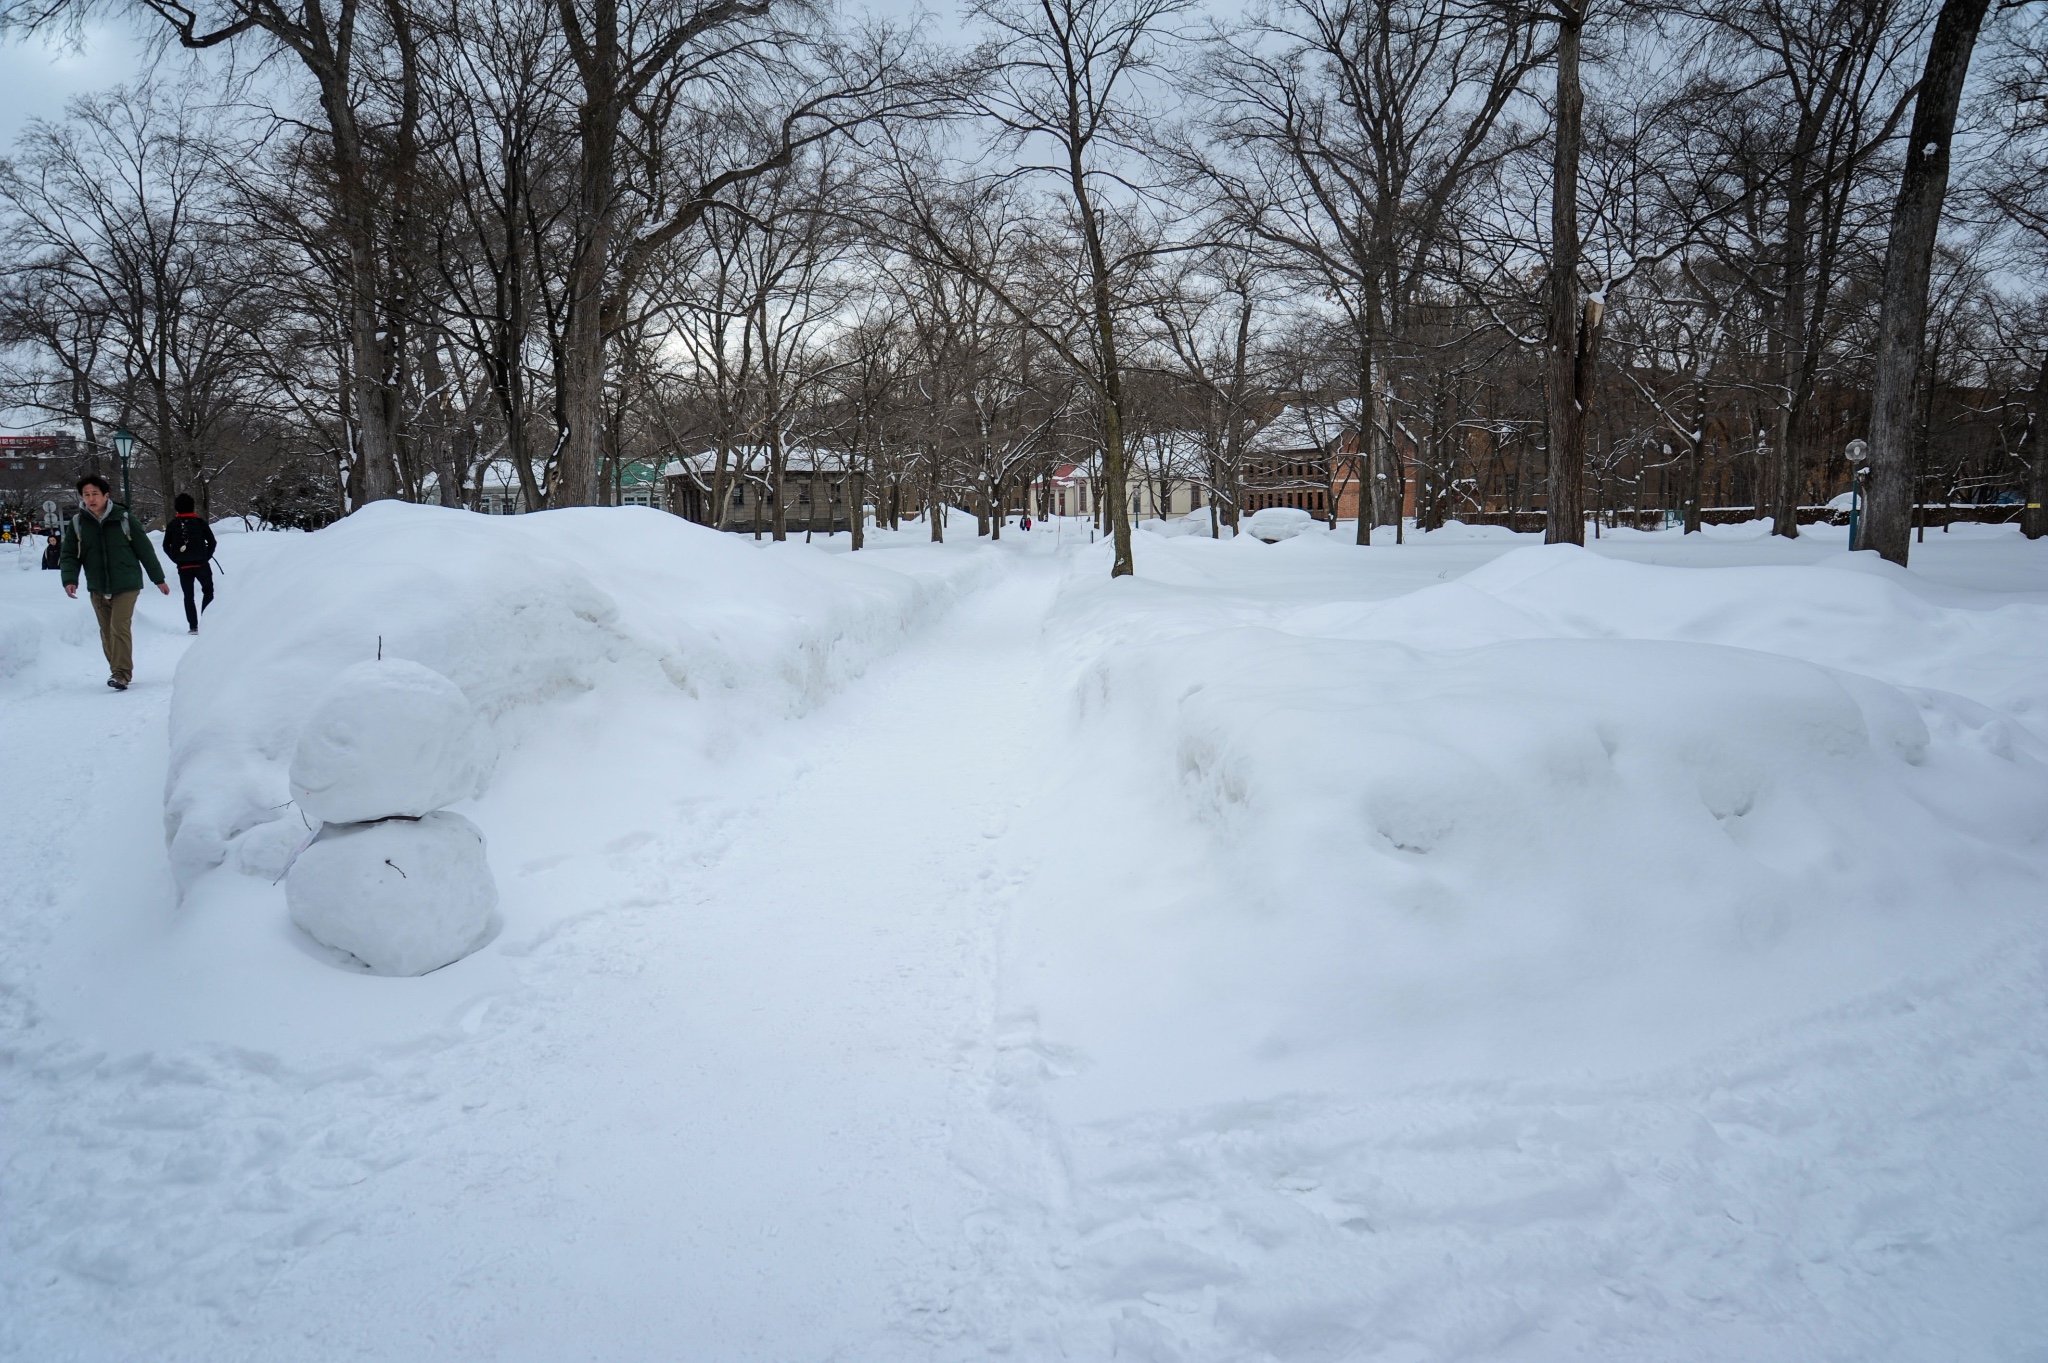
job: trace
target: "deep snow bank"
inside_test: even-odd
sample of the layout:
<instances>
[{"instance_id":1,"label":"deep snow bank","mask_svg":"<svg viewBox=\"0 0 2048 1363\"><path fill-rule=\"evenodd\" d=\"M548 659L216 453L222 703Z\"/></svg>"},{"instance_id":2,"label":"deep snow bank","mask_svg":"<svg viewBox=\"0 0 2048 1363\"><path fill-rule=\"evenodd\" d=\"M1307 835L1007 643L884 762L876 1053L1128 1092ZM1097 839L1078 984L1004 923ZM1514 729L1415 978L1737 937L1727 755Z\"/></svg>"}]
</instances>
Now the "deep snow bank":
<instances>
[{"instance_id":1,"label":"deep snow bank","mask_svg":"<svg viewBox=\"0 0 2048 1363\"><path fill-rule=\"evenodd\" d=\"M911 622L985 566L978 556L895 549L846 561L793 544L763 545L640 508L577 509L503 518L390 502L373 504L318 534L290 539L208 614L204 631L178 667L172 704L165 821L173 868L183 886L227 856L229 845L291 813L286 763L317 698L343 669L378 655L415 660L454 680L502 744L516 742L550 702L617 680L659 685L714 710L724 726L804 711L895 644ZM295 816L273 836L257 832L244 866L273 875L303 827Z\"/></svg>"},{"instance_id":2,"label":"deep snow bank","mask_svg":"<svg viewBox=\"0 0 2048 1363\"><path fill-rule=\"evenodd\" d=\"M2048 746L2018 720L2042 716L2048 627L2038 604L1978 610L1937 606L1886 574L1833 568L1668 569L1611 561L1571 547L1519 549L1460 580L1384 602L1259 600L1271 553L1340 553L1319 543L1247 546L1185 541L1172 547L1205 563L1178 575L1225 582L1242 566L1244 594L1176 591L1168 563L1154 582L1070 584L1061 609L1078 660L1084 732L1136 772L1130 804L1179 810L1185 831L1133 831L1159 868L1202 865L1170 921L1132 929L1124 955L1177 960L1175 987L1120 1021L1057 965L1028 987L1073 1008L1060 1041L1098 1052L1143 1049L1116 1029L1207 1034L1216 1046L1215 1096L1245 1093L1243 1066L1266 1070L1268 1088L1330 1086L1332 1048L1413 1080L1527 1065L1647 1064L1964 959L2039 909L2048 875Z\"/></svg>"},{"instance_id":3,"label":"deep snow bank","mask_svg":"<svg viewBox=\"0 0 2048 1363\"><path fill-rule=\"evenodd\" d=\"M1752 566L1705 570L1668 568L1614 560L1569 545L1513 551L1460 579L1387 603L1326 605L1300 610L1275 622L1288 633L1408 643L1436 650L1544 638L1692 641L1785 655L1905 685L1953 691L2001 711L2048 738L2048 605L1995 598L1958 606L1952 593L1926 594L1920 579L1869 554L1843 555L1810 567Z\"/></svg>"}]
</instances>

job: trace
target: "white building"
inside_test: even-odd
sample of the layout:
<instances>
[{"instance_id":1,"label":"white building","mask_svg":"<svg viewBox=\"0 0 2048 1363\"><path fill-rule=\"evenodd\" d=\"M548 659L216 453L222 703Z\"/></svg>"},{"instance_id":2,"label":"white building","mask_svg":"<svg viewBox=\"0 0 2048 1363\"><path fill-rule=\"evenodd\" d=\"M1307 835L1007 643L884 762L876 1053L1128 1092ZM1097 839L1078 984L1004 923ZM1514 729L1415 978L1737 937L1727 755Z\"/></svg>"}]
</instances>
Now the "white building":
<instances>
[{"instance_id":1,"label":"white building","mask_svg":"<svg viewBox=\"0 0 2048 1363\"><path fill-rule=\"evenodd\" d=\"M1205 508L1210 501L1201 477L1202 465L1190 461L1201 452L1194 438L1179 432L1135 441L1130 454L1126 493L1127 513L1134 520L1182 516ZM1100 492L1095 457L1086 463L1061 463L1034 484L1032 507L1056 516L1095 516Z\"/></svg>"}]
</instances>

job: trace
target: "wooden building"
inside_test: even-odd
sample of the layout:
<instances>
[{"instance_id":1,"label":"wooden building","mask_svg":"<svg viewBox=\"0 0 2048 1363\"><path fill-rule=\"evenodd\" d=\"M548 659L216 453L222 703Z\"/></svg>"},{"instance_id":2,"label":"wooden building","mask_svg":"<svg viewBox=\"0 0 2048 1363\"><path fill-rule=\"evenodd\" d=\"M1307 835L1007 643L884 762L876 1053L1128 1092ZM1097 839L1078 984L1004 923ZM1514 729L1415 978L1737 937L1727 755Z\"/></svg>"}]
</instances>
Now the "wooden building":
<instances>
[{"instance_id":1,"label":"wooden building","mask_svg":"<svg viewBox=\"0 0 2048 1363\"><path fill-rule=\"evenodd\" d=\"M770 450L762 445L729 448L726 455L727 484L724 507L712 506L718 459L717 450L708 450L669 461L662 471L666 508L690 520L732 532L765 535L773 532L776 496ZM781 483L786 533L834 533L851 529L853 515L861 513L857 496L859 481L842 452L798 445L785 449Z\"/></svg>"}]
</instances>

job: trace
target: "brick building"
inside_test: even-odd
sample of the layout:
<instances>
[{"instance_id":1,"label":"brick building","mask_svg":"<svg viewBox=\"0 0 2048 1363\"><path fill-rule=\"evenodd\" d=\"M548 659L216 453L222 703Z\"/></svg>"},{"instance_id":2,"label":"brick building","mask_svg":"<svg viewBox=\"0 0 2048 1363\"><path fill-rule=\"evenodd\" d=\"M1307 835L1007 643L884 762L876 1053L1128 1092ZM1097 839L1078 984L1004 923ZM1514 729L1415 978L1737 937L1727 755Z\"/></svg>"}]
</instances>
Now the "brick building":
<instances>
[{"instance_id":1,"label":"brick building","mask_svg":"<svg viewBox=\"0 0 2048 1363\"><path fill-rule=\"evenodd\" d=\"M1324 519L1355 519L1358 513L1359 493L1356 423L1358 404L1354 398L1328 404L1296 404L1287 406L1249 439L1242 467L1243 512L1247 514L1269 507L1296 507Z\"/></svg>"},{"instance_id":2,"label":"brick building","mask_svg":"<svg viewBox=\"0 0 2048 1363\"><path fill-rule=\"evenodd\" d=\"M0 436L0 520L55 523L76 507L75 481L92 461L82 458L76 438L68 433Z\"/></svg>"}]
</instances>

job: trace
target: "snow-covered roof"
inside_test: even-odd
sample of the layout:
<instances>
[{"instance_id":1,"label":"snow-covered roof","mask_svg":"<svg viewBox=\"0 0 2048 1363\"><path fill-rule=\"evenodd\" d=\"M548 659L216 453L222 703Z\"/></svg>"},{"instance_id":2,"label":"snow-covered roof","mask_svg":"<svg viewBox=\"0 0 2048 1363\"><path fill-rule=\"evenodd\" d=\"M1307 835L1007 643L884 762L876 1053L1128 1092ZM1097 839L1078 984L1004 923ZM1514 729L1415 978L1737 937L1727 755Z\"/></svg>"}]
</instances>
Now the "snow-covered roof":
<instances>
[{"instance_id":1,"label":"snow-covered roof","mask_svg":"<svg viewBox=\"0 0 2048 1363\"><path fill-rule=\"evenodd\" d=\"M1358 416L1359 402L1354 398L1329 403L1290 404L1250 438L1248 448L1253 454L1267 455L1307 451L1328 452L1337 444Z\"/></svg>"},{"instance_id":2,"label":"snow-covered roof","mask_svg":"<svg viewBox=\"0 0 2048 1363\"><path fill-rule=\"evenodd\" d=\"M816 472L833 473L846 471L849 459L845 452L807 445L793 444L784 448L784 467L786 472L804 474ZM717 467L717 452L714 448L671 459L663 469L664 477L691 477L701 483L708 482ZM737 445L727 448L727 472L747 471L755 477L765 476L771 457L770 447L763 445Z\"/></svg>"}]
</instances>

